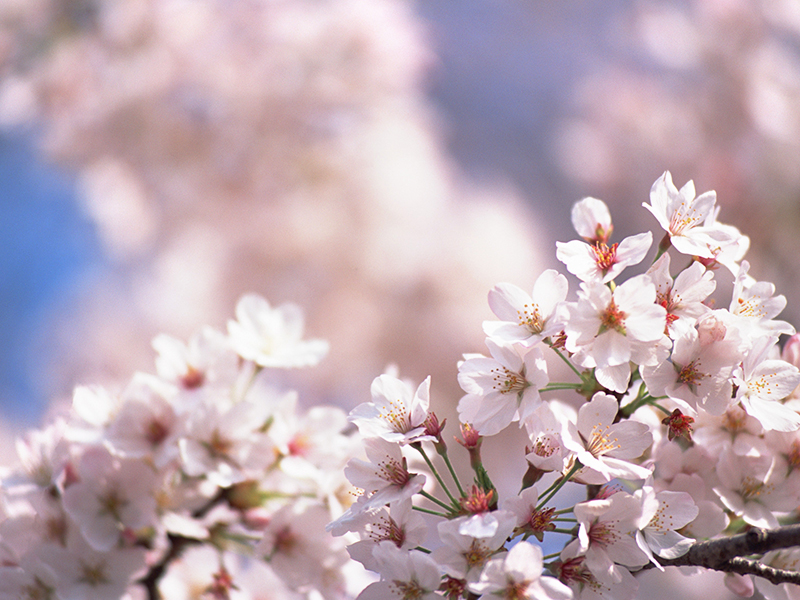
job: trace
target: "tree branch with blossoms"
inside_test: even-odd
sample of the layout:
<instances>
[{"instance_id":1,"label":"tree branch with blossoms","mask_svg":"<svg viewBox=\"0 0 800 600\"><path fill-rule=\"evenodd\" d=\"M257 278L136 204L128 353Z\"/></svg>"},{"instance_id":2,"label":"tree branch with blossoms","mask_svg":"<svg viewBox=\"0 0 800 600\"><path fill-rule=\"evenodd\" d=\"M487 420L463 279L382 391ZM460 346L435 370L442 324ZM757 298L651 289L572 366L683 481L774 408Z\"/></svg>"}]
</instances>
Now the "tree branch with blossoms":
<instances>
[{"instance_id":1,"label":"tree branch with blossoms","mask_svg":"<svg viewBox=\"0 0 800 600\"><path fill-rule=\"evenodd\" d=\"M787 302L770 283L755 280L743 258L747 244L738 230L718 222L713 191L696 197L691 181L678 191L667 172L652 186L648 208L666 232L655 253L650 232L611 242L611 216L603 201L586 197L572 208L572 222L581 239L557 244L556 255L581 284L571 299L567 277L553 268L542 272L529 293L507 282L496 285L487 298L497 320L483 323L488 354L466 354L456 367L463 395L458 403L459 444L469 457L469 474L459 473L431 401L430 377L417 384L387 373L374 378L369 399L349 412L321 405L299 412L297 392L281 385L280 369L313 367L328 350L324 341L302 339L303 317L297 305L273 306L255 294L242 297L225 333L205 327L185 343L163 335L155 338L156 375L137 374L118 392L91 385L76 388L70 413L19 443L21 469L2 472L0 493L0 600L30 597L120 599L136 595L158 600L188 586L218 600L266 587L289 600L317 597L327 600L472 600L504 597L519 600L633 600L641 571L688 565L724 572L726 585L743 596L757 589L769 600L785 599L787 586L800 584L800 343L792 325L776 319ZM526 434L524 448L505 444L502 470L515 456L527 466L517 483L483 459L482 445L515 423ZM732 287L728 308L717 308L716 282L727 277ZM554 381L547 358L569 365L569 381ZM688 265L673 274L673 255L689 255ZM356 574L355 562L377 575L377 582ZM655 257L645 272L629 273L652 253Z\"/></svg>"},{"instance_id":2,"label":"tree branch with blossoms","mask_svg":"<svg viewBox=\"0 0 800 600\"><path fill-rule=\"evenodd\" d=\"M779 359L778 337L795 334L792 325L775 319L786 303L770 283L753 280L743 256L748 244L737 229L717 222L714 191L696 197L691 181L679 190L667 172L652 186L648 208L665 232L646 273L627 275L650 254L653 236L649 231L611 243L611 216L604 202L588 197L573 206L572 222L581 239L557 245L556 256L581 283L575 300L569 300L569 280L555 269L544 271L530 294L506 282L489 292L489 305L499 320L484 323L488 355L468 354L458 366L458 381L465 393L458 405L464 447L468 450L475 483L456 503L426 453L422 457L451 503L436 499L422 474L409 469L402 452L433 442L457 483L440 430L423 426L437 419L429 409L428 379L415 393L413 384L382 375L373 386L373 401L356 407L350 417L373 450L368 479L351 470L347 478L364 492L328 530L359 535L359 551L351 554L381 577L359 595L358 600L390 597L462 600L486 597L631 600L639 587L635 574L645 569L692 565L746 577L725 582L746 596L755 585L770 599L770 586L800 582L800 534L797 509L800 502L800 404L794 399L800 380L800 337L791 337ZM497 435L516 421L530 439L524 451L528 466L518 491L496 489L479 452L484 439ZM421 496L448 511L436 514L438 539L429 554L419 554L403 533L409 524L386 516L385 510L432 512L413 503ZM734 290L728 309L711 308L718 278L729 277ZM565 362L578 381L551 381L546 352ZM673 276L670 262L675 253L690 256L689 265ZM571 504L565 491L583 485L586 500ZM544 555L538 543L556 544L561 535L562 551ZM393 535L374 535L388 517Z\"/></svg>"},{"instance_id":3,"label":"tree branch with blossoms","mask_svg":"<svg viewBox=\"0 0 800 600\"><path fill-rule=\"evenodd\" d=\"M800 572L775 568L745 557L780 549L800 547L800 524L793 524L774 529L753 528L744 533L725 538L710 540L693 544L683 556L673 559L659 559L661 566L696 566L721 571L762 577L775 584L788 583L800 585ZM649 564L642 568L647 570L655 565Z\"/></svg>"}]
</instances>

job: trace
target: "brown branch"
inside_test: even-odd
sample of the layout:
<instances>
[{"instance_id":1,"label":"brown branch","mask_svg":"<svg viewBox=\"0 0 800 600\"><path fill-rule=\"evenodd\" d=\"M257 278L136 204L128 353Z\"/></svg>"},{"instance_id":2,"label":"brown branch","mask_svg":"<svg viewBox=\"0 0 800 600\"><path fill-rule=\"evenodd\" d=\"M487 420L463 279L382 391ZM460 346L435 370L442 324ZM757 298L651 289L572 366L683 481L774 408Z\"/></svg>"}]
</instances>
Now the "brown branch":
<instances>
[{"instance_id":1,"label":"brown branch","mask_svg":"<svg viewBox=\"0 0 800 600\"><path fill-rule=\"evenodd\" d=\"M800 523L772 529L753 528L744 533L733 536L695 543L684 556L674 559L656 558L662 566L697 566L719 571L754 575L765 578L775 584L786 583L800 584L800 573L774 568L744 557L751 555L760 555L772 550L800 546ZM653 564L643 567L643 569L653 568Z\"/></svg>"},{"instance_id":2,"label":"brown branch","mask_svg":"<svg viewBox=\"0 0 800 600\"><path fill-rule=\"evenodd\" d=\"M173 534L167 534L169 545L168 549L158 562L151 566L147 573L135 582L145 588L148 600L161 600L161 596L158 590L158 583L171 563L182 555L185 549L191 546L203 544L204 541ZM198 519L203 517L222 501L227 500L227 488L222 488L203 505L192 513L192 517Z\"/></svg>"},{"instance_id":3,"label":"brown branch","mask_svg":"<svg viewBox=\"0 0 800 600\"><path fill-rule=\"evenodd\" d=\"M800 584L800 572L794 571L788 571L768 566L755 560L737 557L730 560L725 563L726 571L744 575L748 574L761 577L776 585L784 583Z\"/></svg>"}]
</instances>

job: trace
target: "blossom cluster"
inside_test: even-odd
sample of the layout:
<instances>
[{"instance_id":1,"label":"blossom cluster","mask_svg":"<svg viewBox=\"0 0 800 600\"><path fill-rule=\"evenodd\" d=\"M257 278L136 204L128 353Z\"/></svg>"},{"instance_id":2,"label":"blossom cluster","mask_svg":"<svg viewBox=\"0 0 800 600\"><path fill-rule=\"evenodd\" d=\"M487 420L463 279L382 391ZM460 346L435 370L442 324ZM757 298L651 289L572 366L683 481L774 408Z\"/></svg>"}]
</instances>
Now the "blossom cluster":
<instances>
[{"instance_id":1,"label":"blossom cluster","mask_svg":"<svg viewBox=\"0 0 800 600\"><path fill-rule=\"evenodd\" d=\"M283 598L348 598L348 561L343 545L324 536L324 525L342 512L348 491L341 469L359 448L341 409L322 405L301 412L297 393L280 382L285 369L315 365L327 352L327 342L303 339L303 316L295 304L272 307L258 295L242 296L226 333L205 326L186 343L163 334L154 339L156 375L138 373L118 392L91 385L75 388L71 410L42 430L30 432L18 445L21 468L4 470L0 480L0 599L13 600L36 598L67 600L230 598L245 600L260 597L260 589L269 588Z\"/></svg>"},{"instance_id":2,"label":"blossom cluster","mask_svg":"<svg viewBox=\"0 0 800 600\"><path fill-rule=\"evenodd\" d=\"M646 207L664 233L655 249L650 231L612 243L613 223L605 202L587 197L572 207L572 223L580 239L557 244L556 256L580 283L571 300L568 277L549 269L536 280L531 294L509 283L497 285L489 294L489 304L498 320L484 323L488 355L468 354L458 366L458 382L465 393L458 405L461 440L469 455L473 481L465 485L450 461L441 422L430 409L429 378L418 386L387 373L378 377L372 385L372 401L356 407L349 416L362 433L368 460L351 459L344 473L359 493L356 501L327 527L334 535L355 534L360 539L348 547L351 556L380 577L359 595L359 600L394 598L632 599L638 589L637 571L677 564L699 542L797 522L800 503L800 409L797 390L800 380L800 339L791 325L776 318L787 303L771 283L754 280L744 259L750 241L734 227L719 222L715 192L696 195L692 181L678 189L667 171L653 184ZM786 598L798 552L784 548L733 566L716 562L730 589L751 596L756 585L767 598ZM517 490L502 498L481 458L481 444L516 422L529 439L524 450L527 468ZM566 363L571 381L552 381L553 364ZM727 280L733 291L725 309L715 287ZM632 273L650 255L651 265ZM419 454L420 468L408 466ZM780 350L780 336L791 336Z\"/></svg>"}]
</instances>

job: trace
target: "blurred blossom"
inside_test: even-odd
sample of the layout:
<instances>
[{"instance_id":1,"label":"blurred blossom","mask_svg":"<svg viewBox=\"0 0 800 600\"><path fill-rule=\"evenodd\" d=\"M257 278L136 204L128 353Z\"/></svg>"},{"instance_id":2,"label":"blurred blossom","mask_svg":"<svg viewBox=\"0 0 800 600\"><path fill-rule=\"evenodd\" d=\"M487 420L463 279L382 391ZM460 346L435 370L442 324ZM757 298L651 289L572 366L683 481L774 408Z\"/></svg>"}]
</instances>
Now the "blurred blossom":
<instances>
[{"instance_id":1,"label":"blurred blossom","mask_svg":"<svg viewBox=\"0 0 800 600\"><path fill-rule=\"evenodd\" d=\"M433 60L421 22L405 0L293 0L269 1L104 0L41 0L0 6L0 124L35 123L46 155L78 170L81 205L94 222L114 267L87 281L81 294L48 325L49 390L64 391L76 380L112 381L150 362L149 340L160 330L186 338L198 322L221 324L240 294L255 290L277 304L295 298L311 317L307 330L331 341L332 352L308 387L352 405L389 361L397 361L409 375L426 372L456 389L451 365L464 347L476 347L481 341L464 324L487 316L483 291L501 279L531 280L538 267L535 230L515 191L508 186L471 183L446 156L421 84Z\"/></svg>"}]
</instances>

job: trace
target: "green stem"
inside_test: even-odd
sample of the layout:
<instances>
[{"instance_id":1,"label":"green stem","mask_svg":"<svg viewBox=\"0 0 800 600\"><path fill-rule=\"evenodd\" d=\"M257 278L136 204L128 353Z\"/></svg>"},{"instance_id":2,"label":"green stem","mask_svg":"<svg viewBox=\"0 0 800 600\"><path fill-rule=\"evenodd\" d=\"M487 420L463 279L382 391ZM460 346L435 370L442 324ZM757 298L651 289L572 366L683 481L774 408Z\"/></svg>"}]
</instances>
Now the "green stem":
<instances>
[{"instance_id":1,"label":"green stem","mask_svg":"<svg viewBox=\"0 0 800 600\"><path fill-rule=\"evenodd\" d=\"M436 498L427 492L422 489L419 493L424 497L434 503L443 508L449 512L451 512L453 507L449 506L440 500Z\"/></svg>"},{"instance_id":2,"label":"green stem","mask_svg":"<svg viewBox=\"0 0 800 600\"><path fill-rule=\"evenodd\" d=\"M561 552L557 552L543 556L542 560L547 560L555 558L560 557Z\"/></svg>"},{"instance_id":3,"label":"green stem","mask_svg":"<svg viewBox=\"0 0 800 600\"><path fill-rule=\"evenodd\" d=\"M573 371L581 380L583 382L585 381L583 376L581 373L565 355L559 350L551 344L550 347Z\"/></svg>"},{"instance_id":4,"label":"green stem","mask_svg":"<svg viewBox=\"0 0 800 600\"><path fill-rule=\"evenodd\" d=\"M448 453L440 454L444 460L447 467L458 489L459 493L461 497L465 497L465 493L461 485L449 458L447 454Z\"/></svg>"},{"instance_id":5,"label":"green stem","mask_svg":"<svg viewBox=\"0 0 800 600\"><path fill-rule=\"evenodd\" d=\"M574 383L555 383L553 384L549 384L543 388L538 390L540 393L543 392L561 390L573 390L580 389L583 385L581 382L580 384Z\"/></svg>"},{"instance_id":6,"label":"green stem","mask_svg":"<svg viewBox=\"0 0 800 600\"><path fill-rule=\"evenodd\" d=\"M669 415L673 412L668 410L653 400L647 403L657 408L667 415Z\"/></svg>"},{"instance_id":7,"label":"green stem","mask_svg":"<svg viewBox=\"0 0 800 600\"><path fill-rule=\"evenodd\" d=\"M447 514L416 506L412 506L412 509L423 513L437 516L445 518L449 518L449 514Z\"/></svg>"},{"instance_id":8,"label":"green stem","mask_svg":"<svg viewBox=\"0 0 800 600\"><path fill-rule=\"evenodd\" d=\"M570 535L574 535L574 531L570 529L571 530L569 530L557 528L550 531L552 531L552 532Z\"/></svg>"},{"instance_id":9,"label":"green stem","mask_svg":"<svg viewBox=\"0 0 800 600\"><path fill-rule=\"evenodd\" d=\"M458 502L453 496L449 490L422 446L418 441L410 445L420 453L434 476L441 487L453 504L455 506L459 506Z\"/></svg>"},{"instance_id":10,"label":"green stem","mask_svg":"<svg viewBox=\"0 0 800 600\"><path fill-rule=\"evenodd\" d=\"M424 553L426 554L430 554L433 552L432 551L428 549L421 546L418 546L414 548L414 549Z\"/></svg>"},{"instance_id":11,"label":"green stem","mask_svg":"<svg viewBox=\"0 0 800 600\"><path fill-rule=\"evenodd\" d=\"M566 513L570 513L574 511L574 507L569 507L571 508L566 508L554 511L553 515L560 515Z\"/></svg>"},{"instance_id":12,"label":"green stem","mask_svg":"<svg viewBox=\"0 0 800 600\"><path fill-rule=\"evenodd\" d=\"M554 517L550 520L554 521L567 522L573 522L577 523L579 521L575 518L563 517Z\"/></svg>"},{"instance_id":13,"label":"green stem","mask_svg":"<svg viewBox=\"0 0 800 600\"><path fill-rule=\"evenodd\" d=\"M554 486L550 486L554 489L537 505L536 510L541 510L546 504L571 478L583 466L578 460L567 475L558 480Z\"/></svg>"}]
</instances>

